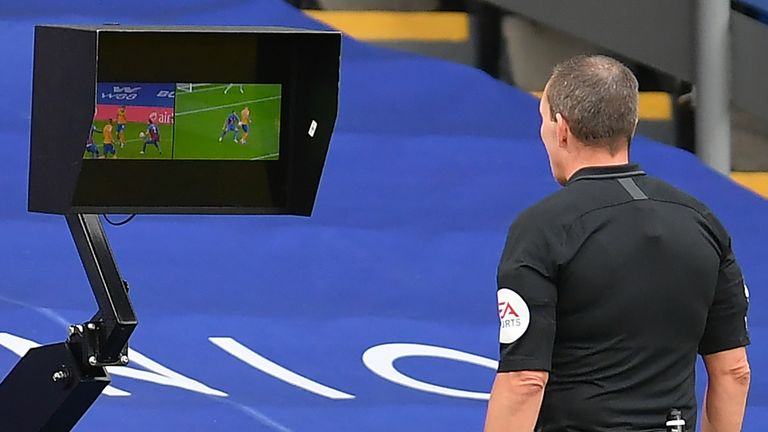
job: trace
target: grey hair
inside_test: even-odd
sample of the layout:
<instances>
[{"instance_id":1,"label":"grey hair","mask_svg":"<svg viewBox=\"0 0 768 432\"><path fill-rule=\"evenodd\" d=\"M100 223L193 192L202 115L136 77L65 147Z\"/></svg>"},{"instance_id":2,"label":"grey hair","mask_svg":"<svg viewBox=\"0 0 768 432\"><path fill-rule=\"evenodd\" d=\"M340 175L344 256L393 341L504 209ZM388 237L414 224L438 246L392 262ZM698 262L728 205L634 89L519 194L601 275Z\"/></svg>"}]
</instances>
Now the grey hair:
<instances>
[{"instance_id":1,"label":"grey hair","mask_svg":"<svg viewBox=\"0 0 768 432\"><path fill-rule=\"evenodd\" d=\"M587 145L600 145L607 146L611 154L615 154L624 144L629 145L637 124L638 114L638 82L633 73L619 61L603 55L580 55L560 63L554 68L546 89L546 95L549 103L551 120L554 122L558 113L565 118L573 135Z\"/></svg>"}]
</instances>

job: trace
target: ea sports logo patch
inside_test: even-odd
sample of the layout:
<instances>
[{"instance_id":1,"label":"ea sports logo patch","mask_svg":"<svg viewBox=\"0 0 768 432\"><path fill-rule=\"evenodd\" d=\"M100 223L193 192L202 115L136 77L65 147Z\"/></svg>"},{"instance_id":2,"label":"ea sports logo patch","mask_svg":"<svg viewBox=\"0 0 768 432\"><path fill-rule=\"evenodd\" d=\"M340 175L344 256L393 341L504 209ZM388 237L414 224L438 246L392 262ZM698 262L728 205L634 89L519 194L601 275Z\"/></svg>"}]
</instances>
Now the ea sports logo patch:
<instances>
[{"instance_id":1,"label":"ea sports logo patch","mask_svg":"<svg viewBox=\"0 0 768 432\"><path fill-rule=\"evenodd\" d=\"M530 322L530 313L528 307L523 298L511 289L504 288L497 291L498 306L498 310L500 322L500 328L499 339L500 343L507 344L517 341L526 331Z\"/></svg>"}]
</instances>

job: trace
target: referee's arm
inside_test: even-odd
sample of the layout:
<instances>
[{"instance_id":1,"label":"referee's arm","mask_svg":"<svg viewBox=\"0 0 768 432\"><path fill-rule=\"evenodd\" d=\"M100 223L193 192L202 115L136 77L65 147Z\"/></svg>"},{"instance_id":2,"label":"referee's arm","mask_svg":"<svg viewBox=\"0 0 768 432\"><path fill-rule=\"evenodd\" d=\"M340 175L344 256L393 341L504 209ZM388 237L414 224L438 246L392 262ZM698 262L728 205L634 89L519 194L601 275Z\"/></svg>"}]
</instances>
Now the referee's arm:
<instances>
[{"instance_id":1,"label":"referee's arm","mask_svg":"<svg viewBox=\"0 0 768 432\"><path fill-rule=\"evenodd\" d=\"M556 266L552 258L555 254L549 237L553 231L537 217L522 216L511 227L499 267L497 278L497 298L500 323L499 341L500 345L500 361L492 389L486 417L485 432L532 432L536 426L551 368L552 351L554 342L556 325L555 321L557 298L557 290L553 281Z\"/></svg>"},{"instance_id":2,"label":"referee's arm","mask_svg":"<svg viewBox=\"0 0 768 432\"><path fill-rule=\"evenodd\" d=\"M747 327L747 314L749 299L749 293L740 268L736 261L731 245L731 241L720 224L715 220L714 226L720 231L721 245L723 251L713 301L708 314L704 332L699 344L699 352L702 356L707 370L708 380L702 411L702 432L737 432L741 430L750 382L750 370L745 347L750 342Z\"/></svg>"},{"instance_id":3,"label":"referee's arm","mask_svg":"<svg viewBox=\"0 0 768 432\"><path fill-rule=\"evenodd\" d=\"M544 393L545 388L549 375L547 371L514 371L497 373L492 389L486 419L485 432L529 432L533 430L536 424Z\"/></svg>"},{"instance_id":4,"label":"referee's arm","mask_svg":"<svg viewBox=\"0 0 768 432\"><path fill-rule=\"evenodd\" d=\"M703 356L708 376L708 383L702 410L702 432L736 432L741 431L742 422L745 410L751 374L745 348L737 348Z\"/></svg>"}]
</instances>

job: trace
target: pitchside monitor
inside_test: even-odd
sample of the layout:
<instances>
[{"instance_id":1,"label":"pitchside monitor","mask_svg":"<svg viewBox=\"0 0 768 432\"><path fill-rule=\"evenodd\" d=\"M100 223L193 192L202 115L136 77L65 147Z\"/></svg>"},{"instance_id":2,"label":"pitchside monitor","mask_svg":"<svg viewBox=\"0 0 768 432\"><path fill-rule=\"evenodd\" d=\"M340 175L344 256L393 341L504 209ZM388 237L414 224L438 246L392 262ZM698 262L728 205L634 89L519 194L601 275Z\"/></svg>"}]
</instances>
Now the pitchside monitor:
<instances>
[{"instance_id":1,"label":"pitchside monitor","mask_svg":"<svg viewBox=\"0 0 768 432\"><path fill-rule=\"evenodd\" d=\"M30 165L29 210L50 213L191 213L214 214L311 214L336 115L338 93L340 33L277 28L221 27L40 26L36 27Z\"/></svg>"}]
</instances>

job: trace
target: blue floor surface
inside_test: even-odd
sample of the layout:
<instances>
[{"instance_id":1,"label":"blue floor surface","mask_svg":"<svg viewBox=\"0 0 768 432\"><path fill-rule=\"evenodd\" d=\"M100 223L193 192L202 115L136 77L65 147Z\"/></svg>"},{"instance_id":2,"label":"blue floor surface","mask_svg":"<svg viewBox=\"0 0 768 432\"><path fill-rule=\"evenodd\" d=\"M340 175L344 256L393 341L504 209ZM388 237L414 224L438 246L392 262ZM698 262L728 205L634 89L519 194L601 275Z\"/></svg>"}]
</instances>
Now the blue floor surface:
<instances>
[{"instance_id":1,"label":"blue floor surface","mask_svg":"<svg viewBox=\"0 0 768 432\"><path fill-rule=\"evenodd\" d=\"M140 216L125 227L108 229L121 272L129 281L140 324L132 341L132 370L116 370L110 396L102 396L74 430L263 431L480 431L486 409L481 395L490 389L497 350L497 317L495 307L495 268L509 223L526 207L556 190L538 134L537 102L530 96L467 67L371 47L345 38L339 118L313 218L263 217ZM5 147L0 160L0 255L0 372L7 373L19 358L12 350L64 340L66 323L87 321L96 308L63 218L25 213L26 202L33 25L39 23L210 24L282 25L320 28L318 24L278 0L217 0L112 2L46 0L1 6L0 11L0 96L0 142ZM768 202L708 169L690 154L638 137L632 157L648 171L688 191L711 206L733 235L735 248L750 287L753 381L745 431L764 431L768 425L768 388L765 375L768 318L761 315L768 276L763 265L768 237Z\"/></svg>"}]
</instances>

